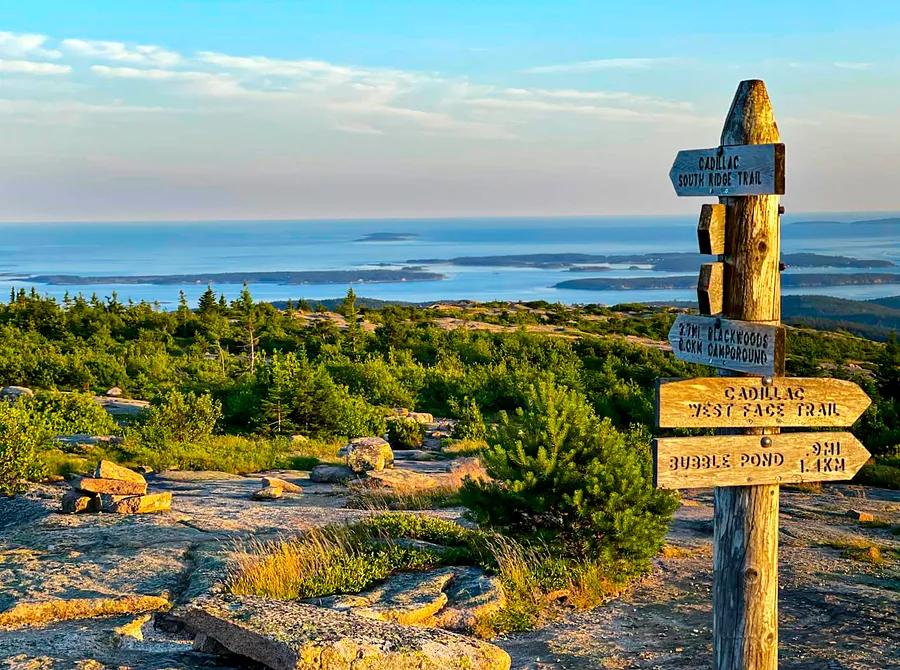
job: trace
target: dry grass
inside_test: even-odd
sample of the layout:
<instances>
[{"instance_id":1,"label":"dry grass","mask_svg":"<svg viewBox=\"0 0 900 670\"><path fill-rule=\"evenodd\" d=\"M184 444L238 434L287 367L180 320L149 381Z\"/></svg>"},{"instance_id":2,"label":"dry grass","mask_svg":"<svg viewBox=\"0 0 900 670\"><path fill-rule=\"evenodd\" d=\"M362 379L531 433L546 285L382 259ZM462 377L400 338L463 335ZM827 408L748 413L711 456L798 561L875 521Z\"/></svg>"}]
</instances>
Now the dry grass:
<instances>
[{"instance_id":1,"label":"dry grass","mask_svg":"<svg viewBox=\"0 0 900 670\"><path fill-rule=\"evenodd\" d=\"M884 550L876 544L868 540L861 538L834 540L826 543L826 546L841 550L844 557L854 560L875 565L882 565L888 562L889 557L892 557L896 552L890 549Z\"/></svg>"},{"instance_id":2,"label":"dry grass","mask_svg":"<svg viewBox=\"0 0 900 670\"><path fill-rule=\"evenodd\" d=\"M669 544L665 544L661 550L661 556L666 559L670 559L685 558L691 556L694 552L692 549Z\"/></svg>"},{"instance_id":3,"label":"dry grass","mask_svg":"<svg viewBox=\"0 0 900 670\"><path fill-rule=\"evenodd\" d=\"M41 625L46 623L113 615L134 614L168 610L171 603L165 598L157 596L136 596L132 595L112 598L81 598L33 603L21 603L8 610L0 613L0 628L16 628Z\"/></svg>"},{"instance_id":4,"label":"dry grass","mask_svg":"<svg viewBox=\"0 0 900 670\"><path fill-rule=\"evenodd\" d=\"M570 579L569 586L568 603L577 609L589 609L599 606L610 599L619 595L624 589L624 584L611 578L608 568L595 563L591 563L578 570L574 577Z\"/></svg>"},{"instance_id":5,"label":"dry grass","mask_svg":"<svg viewBox=\"0 0 900 670\"><path fill-rule=\"evenodd\" d=\"M458 506L459 502L457 494L458 489L452 489L448 487L441 487L426 491L412 491L370 490L363 489L357 490L348 498L347 504L349 508L376 512L393 511L408 511L436 509Z\"/></svg>"},{"instance_id":6,"label":"dry grass","mask_svg":"<svg viewBox=\"0 0 900 670\"><path fill-rule=\"evenodd\" d=\"M487 443L483 440L462 439L449 441L442 447L442 453L458 457L472 457L476 456L487 447Z\"/></svg>"}]
</instances>

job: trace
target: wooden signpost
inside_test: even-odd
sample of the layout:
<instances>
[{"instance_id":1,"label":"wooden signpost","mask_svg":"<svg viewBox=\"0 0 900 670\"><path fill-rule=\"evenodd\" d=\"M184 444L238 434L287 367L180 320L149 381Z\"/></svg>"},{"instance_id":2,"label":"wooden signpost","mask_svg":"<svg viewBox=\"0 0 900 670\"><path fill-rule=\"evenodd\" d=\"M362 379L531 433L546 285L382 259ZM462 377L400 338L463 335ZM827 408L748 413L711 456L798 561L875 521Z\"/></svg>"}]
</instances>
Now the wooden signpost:
<instances>
[{"instance_id":1,"label":"wooden signpost","mask_svg":"<svg viewBox=\"0 0 900 670\"><path fill-rule=\"evenodd\" d=\"M703 264L697 285L701 314L721 314L722 318L678 317L669 339L678 358L720 367L723 377L658 382L657 415L659 428L719 428L715 437L659 438L654 442L654 477L658 488L714 487L713 649L715 670L778 670L778 518L780 482L849 480L869 456L864 447L848 432L780 434L780 427L847 427L867 408L870 401L856 385L842 380L784 378L784 333L780 325L780 212L778 195L785 192L784 150L764 82L751 79L740 83L723 127L720 147L679 152L669 175L678 196L719 196L719 203L702 206L697 237L701 253L719 256L717 262Z\"/></svg>"},{"instance_id":2,"label":"wooden signpost","mask_svg":"<svg viewBox=\"0 0 900 670\"><path fill-rule=\"evenodd\" d=\"M779 143L772 144L725 146L714 148L679 151L669 174L678 196L730 196L784 193L784 145Z\"/></svg>"},{"instance_id":3,"label":"wooden signpost","mask_svg":"<svg viewBox=\"0 0 900 670\"><path fill-rule=\"evenodd\" d=\"M804 432L765 436L740 435L728 436L674 438L659 438L654 441L655 467L655 484L658 488L673 489L791 483L815 481L845 480L854 476L870 457L869 451L849 432L831 432L809 433Z\"/></svg>"},{"instance_id":4,"label":"wooden signpost","mask_svg":"<svg viewBox=\"0 0 900 670\"><path fill-rule=\"evenodd\" d=\"M668 339L675 356L681 360L741 372L751 373L763 376L770 376L776 373L775 361L783 359L784 341L784 327L774 325L760 324L700 316L683 315L678 316L669 332Z\"/></svg>"},{"instance_id":5,"label":"wooden signpost","mask_svg":"<svg viewBox=\"0 0 900 670\"><path fill-rule=\"evenodd\" d=\"M824 378L748 377L713 377L679 380L657 380L657 425L663 428L844 427L852 425L862 414L871 402L867 395L854 383L844 380Z\"/></svg>"}]
</instances>

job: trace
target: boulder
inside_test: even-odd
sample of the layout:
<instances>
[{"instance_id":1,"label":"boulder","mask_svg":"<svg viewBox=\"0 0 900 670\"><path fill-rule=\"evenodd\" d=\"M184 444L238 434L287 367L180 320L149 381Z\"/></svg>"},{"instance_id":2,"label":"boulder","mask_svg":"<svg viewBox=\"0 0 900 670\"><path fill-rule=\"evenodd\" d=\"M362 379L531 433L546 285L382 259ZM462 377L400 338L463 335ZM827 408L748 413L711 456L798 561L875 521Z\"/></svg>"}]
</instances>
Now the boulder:
<instances>
[{"instance_id":1,"label":"boulder","mask_svg":"<svg viewBox=\"0 0 900 670\"><path fill-rule=\"evenodd\" d=\"M115 416L135 417L139 416L149 409L150 405L150 401L102 396L94 396L94 402L104 408L110 415Z\"/></svg>"},{"instance_id":2,"label":"boulder","mask_svg":"<svg viewBox=\"0 0 900 670\"><path fill-rule=\"evenodd\" d=\"M391 492L401 494L415 494L433 490L442 486L442 481L436 477L410 470L393 468L384 470L369 472L366 478L351 483L352 488L363 490Z\"/></svg>"},{"instance_id":3,"label":"boulder","mask_svg":"<svg viewBox=\"0 0 900 670\"><path fill-rule=\"evenodd\" d=\"M170 510L172 497L171 492L160 492L143 495L131 496L117 496L104 494L100 496L101 504L101 511L120 514L137 514L161 512Z\"/></svg>"},{"instance_id":4,"label":"boulder","mask_svg":"<svg viewBox=\"0 0 900 670\"><path fill-rule=\"evenodd\" d=\"M321 464L314 467L310 472L309 479L314 482L325 483L343 483L355 476L353 472L349 467L338 465Z\"/></svg>"},{"instance_id":5,"label":"boulder","mask_svg":"<svg viewBox=\"0 0 900 670\"><path fill-rule=\"evenodd\" d=\"M869 522L875 521L875 517L873 513L855 510L849 510L845 515L851 518L864 523Z\"/></svg>"},{"instance_id":6,"label":"boulder","mask_svg":"<svg viewBox=\"0 0 900 670\"><path fill-rule=\"evenodd\" d=\"M417 449L411 449L407 450L393 450L395 461L431 461L436 460L440 457L433 452Z\"/></svg>"},{"instance_id":7,"label":"boulder","mask_svg":"<svg viewBox=\"0 0 900 670\"><path fill-rule=\"evenodd\" d=\"M381 584L356 595L338 596L332 599L321 599L320 603L333 609L346 611L351 610L356 614L377 620L390 621L406 625L415 625L425 623L446 605L448 598L443 590L454 576L454 570L449 568L427 572L411 572L394 575Z\"/></svg>"},{"instance_id":8,"label":"boulder","mask_svg":"<svg viewBox=\"0 0 900 670\"><path fill-rule=\"evenodd\" d=\"M432 628L406 626L292 601L278 601L252 596L213 595L196 600L183 608L181 615L189 627L214 640L233 653L256 661L274 670L363 670L389 669L398 670L509 670L511 661L506 652L488 643Z\"/></svg>"},{"instance_id":9,"label":"boulder","mask_svg":"<svg viewBox=\"0 0 900 670\"><path fill-rule=\"evenodd\" d=\"M94 493L124 496L146 494L147 490L147 484L133 481L123 481L115 479L84 477L77 477L72 482L72 487L79 491Z\"/></svg>"},{"instance_id":10,"label":"boulder","mask_svg":"<svg viewBox=\"0 0 900 670\"><path fill-rule=\"evenodd\" d=\"M362 473L372 471L379 471L392 465L394 460L393 453L388 442L381 437L365 437L352 439L346 449L346 459L348 467L356 473Z\"/></svg>"},{"instance_id":11,"label":"boulder","mask_svg":"<svg viewBox=\"0 0 900 670\"><path fill-rule=\"evenodd\" d=\"M146 485L146 480L141 474L107 460L101 460L95 469L93 474L94 478L117 480L125 482L132 482L137 484Z\"/></svg>"},{"instance_id":12,"label":"boulder","mask_svg":"<svg viewBox=\"0 0 900 670\"><path fill-rule=\"evenodd\" d=\"M280 499L283 495L283 489L275 486L266 486L252 493L252 498L259 500L271 500Z\"/></svg>"},{"instance_id":13,"label":"boulder","mask_svg":"<svg viewBox=\"0 0 900 670\"><path fill-rule=\"evenodd\" d=\"M73 513L92 512L96 512L100 511L100 501L98 497L94 495L85 495L80 492L72 490L66 493L63 497L61 503L61 512L70 514Z\"/></svg>"},{"instance_id":14,"label":"boulder","mask_svg":"<svg viewBox=\"0 0 900 670\"><path fill-rule=\"evenodd\" d=\"M479 619L495 613L505 605L506 601L504 592L499 578L486 576L480 569L472 567L456 567L453 579L445 590L448 601L447 606L439 612L435 621L436 625L442 628L459 632L468 632L474 629Z\"/></svg>"},{"instance_id":15,"label":"boulder","mask_svg":"<svg viewBox=\"0 0 900 670\"><path fill-rule=\"evenodd\" d=\"M423 412L409 412L408 417L420 423L425 424L429 424L434 423L434 418L432 414Z\"/></svg>"},{"instance_id":16,"label":"boulder","mask_svg":"<svg viewBox=\"0 0 900 670\"><path fill-rule=\"evenodd\" d=\"M23 396L30 397L34 395L34 392L29 388L21 386L5 386L0 389L0 399L14 402Z\"/></svg>"},{"instance_id":17,"label":"boulder","mask_svg":"<svg viewBox=\"0 0 900 670\"><path fill-rule=\"evenodd\" d=\"M107 390L105 394L108 397L119 397L123 395L123 391L120 387L114 386Z\"/></svg>"},{"instance_id":18,"label":"boulder","mask_svg":"<svg viewBox=\"0 0 900 670\"><path fill-rule=\"evenodd\" d=\"M263 476L261 480L264 487L272 487L279 488L286 493L302 493L303 491L301 486L280 478L268 476Z\"/></svg>"}]
</instances>

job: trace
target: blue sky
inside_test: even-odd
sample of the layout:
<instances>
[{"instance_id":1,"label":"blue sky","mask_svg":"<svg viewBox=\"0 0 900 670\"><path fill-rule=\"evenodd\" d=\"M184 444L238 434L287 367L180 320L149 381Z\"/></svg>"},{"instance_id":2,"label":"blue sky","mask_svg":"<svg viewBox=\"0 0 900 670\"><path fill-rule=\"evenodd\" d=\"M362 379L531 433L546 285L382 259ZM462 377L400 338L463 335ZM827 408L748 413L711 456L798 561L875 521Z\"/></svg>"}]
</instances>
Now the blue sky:
<instances>
[{"instance_id":1,"label":"blue sky","mask_svg":"<svg viewBox=\"0 0 900 670\"><path fill-rule=\"evenodd\" d=\"M900 210L896 177L900 161L900 2L714 2L271 2L14 2L0 1L0 140L5 162L0 188L2 220L264 218L661 213L695 211L700 201L675 198L666 176L676 149L714 146L736 84L745 77L766 79L789 155L786 205L794 211Z\"/></svg>"}]
</instances>

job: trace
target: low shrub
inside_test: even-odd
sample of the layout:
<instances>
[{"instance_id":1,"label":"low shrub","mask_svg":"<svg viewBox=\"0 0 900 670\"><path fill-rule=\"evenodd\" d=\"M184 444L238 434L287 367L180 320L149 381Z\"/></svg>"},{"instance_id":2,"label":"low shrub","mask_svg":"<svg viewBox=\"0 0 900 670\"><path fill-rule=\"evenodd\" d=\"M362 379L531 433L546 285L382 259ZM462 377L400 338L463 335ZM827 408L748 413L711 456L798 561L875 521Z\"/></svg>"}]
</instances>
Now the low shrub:
<instances>
[{"instance_id":1,"label":"low shrub","mask_svg":"<svg viewBox=\"0 0 900 670\"><path fill-rule=\"evenodd\" d=\"M416 420L406 417L393 417L387 421L387 439L393 449L415 449L421 447L424 442L425 432L424 426Z\"/></svg>"},{"instance_id":2,"label":"low shrub","mask_svg":"<svg viewBox=\"0 0 900 670\"><path fill-rule=\"evenodd\" d=\"M87 434L92 435L112 435L121 433L120 427L107 411L95 402L91 394L78 392L64 393L56 391L39 391L36 395L26 400L27 406L35 413L37 420L42 421L48 431L55 435Z\"/></svg>"},{"instance_id":3,"label":"low shrub","mask_svg":"<svg viewBox=\"0 0 900 670\"><path fill-rule=\"evenodd\" d=\"M478 406L473 399L468 398L462 403L451 402L451 411L459 418L454 427L452 436L456 439L462 440L481 441L485 439L486 435L486 427L483 416Z\"/></svg>"},{"instance_id":4,"label":"low shrub","mask_svg":"<svg viewBox=\"0 0 900 670\"><path fill-rule=\"evenodd\" d=\"M27 403L12 404L0 401L0 493L9 495L23 491L27 480L39 479L44 474L44 466L39 456L39 451L52 437L51 433Z\"/></svg>"}]
</instances>

